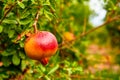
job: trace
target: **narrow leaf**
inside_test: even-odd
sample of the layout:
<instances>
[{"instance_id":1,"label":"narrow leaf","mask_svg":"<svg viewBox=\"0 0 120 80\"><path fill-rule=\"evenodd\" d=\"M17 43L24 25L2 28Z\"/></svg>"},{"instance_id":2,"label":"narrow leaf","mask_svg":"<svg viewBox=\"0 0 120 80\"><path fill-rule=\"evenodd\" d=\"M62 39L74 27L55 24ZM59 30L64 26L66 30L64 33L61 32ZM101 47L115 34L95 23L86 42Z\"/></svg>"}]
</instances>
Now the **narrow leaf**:
<instances>
[{"instance_id":1,"label":"narrow leaf","mask_svg":"<svg viewBox=\"0 0 120 80\"><path fill-rule=\"evenodd\" d=\"M18 1L17 0L18 5L23 9L25 8L25 6L22 2Z\"/></svg>"},{"instance_id":2,"label":"narrow leaf","mask_svg":"<svg viewBox=\"0 0 120 80\"><path fill-rule=\"evenodd\" d=\"M31 22L33 20L29 18L29 19L20 20L20 24L23 25L25 25Z\"/></svg>"},{"instance_id":3,"label":"narrow leaf","mask_svg":"<svg viewBox=\"0 0 120 80\"><path fill-rule=\"evenodd\" d=\"M0 34L3 30L3 27L4 26L0 25Z\"/></svg>"},{"instance_id":4,"label":"narrow leaf","mask_svg":"<svg viewBox=\"0 0 120 80\"><path fill-rule=\"evenodd\" d=\"M58 63L57 65L48 72L48 74L54 73L59 67Z\"/></svg>"},{"instance_id":5,"label":"narrow leaf","mask_svg":"<svg viewBox=\"0 0 120 80\"><path fill-rule=\"evenodd\" d=\"M52 80L46 75L45 74L45 79L48 80Z\"/></svg>"},{"instance_id":6,"label":"narrow leaf","mask_svg":"<svg viewBox=\"0 0 120 80\"><path fill-rule=\"evenodd\" d=\"M17 24L17 21L15 20L5 19L4 18L3 23L10 24Z\"/></svg>"},{"instance_id":7,"label":"narrow leaf","mask_svg":"<svg viewBox=\"0 0 120 80\"><path fill-rule=\"evenodd\" d=\"M23 14L22 12L22 14L20 18L20 19L24 19L28 17L29 17L30 13L28 10L27 12Z\"/></svg>"}]
</instances>

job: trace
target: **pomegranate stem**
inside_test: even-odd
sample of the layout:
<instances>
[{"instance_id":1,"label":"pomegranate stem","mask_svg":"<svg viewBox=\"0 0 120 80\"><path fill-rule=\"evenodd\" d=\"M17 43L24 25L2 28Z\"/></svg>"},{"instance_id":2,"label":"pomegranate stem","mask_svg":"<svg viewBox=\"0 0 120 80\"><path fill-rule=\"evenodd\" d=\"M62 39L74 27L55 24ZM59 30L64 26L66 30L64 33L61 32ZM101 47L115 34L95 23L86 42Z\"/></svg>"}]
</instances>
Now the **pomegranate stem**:
<instances>
[{"instance_id":1,"label":"pomegranate stem","mask_svg":"<svg viewBox=\"0 0 120 80\"><path fill-rule=\"evenodd\" d=\"M37 24L39 16L39 10L36 14L36 17L33 24L34 32L35 33L37 33Z\"/></svg>"}]
</instances>

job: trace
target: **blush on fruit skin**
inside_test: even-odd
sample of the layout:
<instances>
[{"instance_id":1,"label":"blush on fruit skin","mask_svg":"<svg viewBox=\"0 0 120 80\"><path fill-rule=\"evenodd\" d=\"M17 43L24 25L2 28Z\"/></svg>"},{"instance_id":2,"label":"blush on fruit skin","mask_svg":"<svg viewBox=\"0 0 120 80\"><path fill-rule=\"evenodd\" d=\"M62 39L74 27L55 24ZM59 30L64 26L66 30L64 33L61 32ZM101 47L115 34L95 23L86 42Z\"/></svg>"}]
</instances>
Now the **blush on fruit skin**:
<instances>
[{"instance_id":1,"label":"blush on fruit skin","mask_svg":"<svg viewBox=\"0 0 120 80\"><path fill-rule=\"evenodd\" d=\"M47 64L47 60L48 62L47 58L50 57L55 54L58 48L58 43L56 37L51 33L47 31L38 31L38 32L33 34L29 37L27 38L25 42L24 49L28 57L32 58L31 59L38 60L42 63L43 60L43 64Z\"/></svg>"}]
</instances>

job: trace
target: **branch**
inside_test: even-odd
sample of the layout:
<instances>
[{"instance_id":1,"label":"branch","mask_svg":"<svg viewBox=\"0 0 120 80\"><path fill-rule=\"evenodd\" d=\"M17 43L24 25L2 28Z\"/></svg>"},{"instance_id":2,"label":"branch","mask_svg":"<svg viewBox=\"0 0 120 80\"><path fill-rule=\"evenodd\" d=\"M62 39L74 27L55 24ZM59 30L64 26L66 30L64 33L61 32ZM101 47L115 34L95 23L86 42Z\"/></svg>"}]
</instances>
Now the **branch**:
<instances>
[{"instance_id":1,"label":"branch","mask_svg":"<svg viewBox=\"0 0 120 80\"><path fill-rule=\"evenodd\" d=\"M0 25L1 24L8 14L16 4L16 1L14 4L10 6L10 7L4 15L0 21Z\"/></svg>"},{"instance_id":2,"label":"branch","mask_svg":"<svg viewBox=\"0 0 120 80\"><path fill-rule=\"evenodd\" d=\"M65 42L59 45L59 48L62 48L60 47L67 45L67 44L71 45L69 44L77 39L79 39L94 31L106 25L107 24L120 19L120 15L117 16L113 17L114 18L109 18L102 24L84 33L79 36L74 40L67 42Z\"/></svg>"},{"instance_id":3,"label":"branch","mask_svg":"<svg viewBox=\"0 0 120 80\"><path fill-rule=\"evenodd\" d=\"M102 27L107 24L120 19L120 15L114 17L110 19L109 19L102 24L92 29L85 33L79 36L81 37L79 38L83 37L88 34Z\"/></svg>"},{"instance_id":4,"label":"branch","mask_svg":"<svg viewBox=\"0 0 120 80\"><path fill-rule=\"evenodd\" d=\"M37 23L39 18L40 12L39 12L41 7L42 7L40 4L39 0L37 0L37 2L39 6L38 7L38 11L37 11L35 19L33 24L34 32L35 33L37 33L38 29L37 31Z\"/></svg>"}]
</instances>

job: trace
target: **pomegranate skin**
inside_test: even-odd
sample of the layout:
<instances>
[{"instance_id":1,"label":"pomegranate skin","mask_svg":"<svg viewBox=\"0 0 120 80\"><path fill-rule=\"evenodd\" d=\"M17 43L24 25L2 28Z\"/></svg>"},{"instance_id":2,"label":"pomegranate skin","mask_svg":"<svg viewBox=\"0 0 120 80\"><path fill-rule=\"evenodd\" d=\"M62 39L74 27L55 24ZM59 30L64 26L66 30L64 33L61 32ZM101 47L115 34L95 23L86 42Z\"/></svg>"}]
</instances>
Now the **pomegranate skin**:
<instances>
[{"instance_id":1,"label":"pomegranate skin","mask_svg":"<svg viewBox=\"0 0 120 80\"><path fill-rule=\"evenodd\" d=\"M66 32L63 34L66 41L71 41L75 39L75 35L73 33L69 32Z\"/></svg>"},{"instance_id":2,"label":"pomegranate skin","mask_svg":"<svg viewBox=\"0 0 120 80\"><path fill-rule=\"evenodd\" d=\"M32 59L37 60L44 64L44 59L46 60L46 59L51 57L51 56L55 54L58 48L58 43L56 37L51 33L47 31L38 31L38 32L33 34L29 37L26 39L24 46L24 48L26 55ZM45 64L47 64L48 60L46 63L45 61Z\"/></svg>"}]
</instances>

